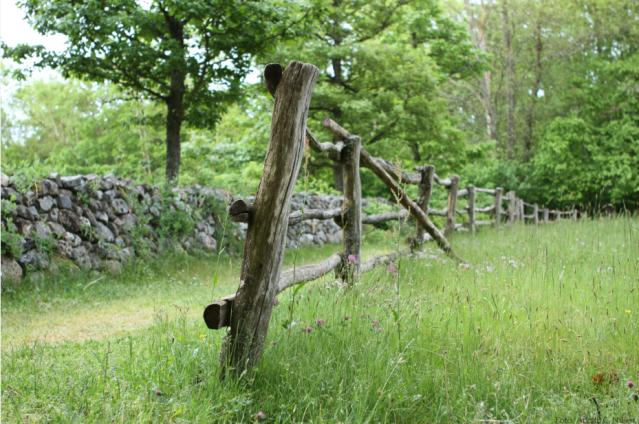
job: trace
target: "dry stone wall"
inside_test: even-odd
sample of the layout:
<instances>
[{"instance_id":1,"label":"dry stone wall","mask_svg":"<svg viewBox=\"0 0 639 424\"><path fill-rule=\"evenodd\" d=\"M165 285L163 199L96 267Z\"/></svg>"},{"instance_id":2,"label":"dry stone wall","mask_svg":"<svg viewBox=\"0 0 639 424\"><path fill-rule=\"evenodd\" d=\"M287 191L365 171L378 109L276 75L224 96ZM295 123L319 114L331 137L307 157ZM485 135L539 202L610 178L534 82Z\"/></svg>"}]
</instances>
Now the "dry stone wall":
<instances>
[{"instance_id":1,"label":"dry stone wall","mask_svg":"<svg viewBox=\"0 0 639 424\"><path fill-rule=\"evenodd\" d=\"M167 248L188 251L218 252L223 233L227 243L239 246L246 230L226 219L226 207L234 198L229 192L198 186L166 190L156 186L141 184L112 176L101 177L94 175L62 176L54 174L36 183L23 185L2 174L2 284L17 284L25 274L41 270L55 271L63 264L75 268L118 272L123 265L135 257L148 256ZM289 227L287 242L289 247L337 242L341 241L341 229L331 220L308 220ZM298 193L293 196L293 209L330 209L340 207L341 197Z\"/></svg>"}]
</instances>

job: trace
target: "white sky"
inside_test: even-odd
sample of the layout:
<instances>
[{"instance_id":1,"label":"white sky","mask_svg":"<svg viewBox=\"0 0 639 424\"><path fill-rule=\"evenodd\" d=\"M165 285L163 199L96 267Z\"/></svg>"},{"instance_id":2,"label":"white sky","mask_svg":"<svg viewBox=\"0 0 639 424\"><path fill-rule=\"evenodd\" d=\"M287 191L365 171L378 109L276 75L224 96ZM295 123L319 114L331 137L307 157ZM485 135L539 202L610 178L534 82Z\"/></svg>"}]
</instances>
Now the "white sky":
<instances>
[{"instance_id":1,"label":"white sky","mask_svg":"<svg viewBox=\"0 0 639 424\"><path fill-rule=\"evenodd\" d=\"M64 48L65 36L42 36L30 27L25 19L24 12L19 8L14 0L0 0L0 38L8 45L12 47L20 43L33 44L43 44L47 49L59 51Z\"/></svg>"}]
</instances>

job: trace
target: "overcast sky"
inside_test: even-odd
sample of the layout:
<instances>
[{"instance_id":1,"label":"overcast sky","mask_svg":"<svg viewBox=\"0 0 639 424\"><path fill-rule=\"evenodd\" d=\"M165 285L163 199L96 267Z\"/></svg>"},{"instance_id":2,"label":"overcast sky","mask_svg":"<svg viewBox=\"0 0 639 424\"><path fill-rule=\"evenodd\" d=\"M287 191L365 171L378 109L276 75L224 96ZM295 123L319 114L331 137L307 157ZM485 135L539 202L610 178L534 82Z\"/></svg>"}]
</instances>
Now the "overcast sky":
<instances>
[{"instance_id":1,"label":"overcast sky","mask_svg":"<svg viewBox=\"0 0 639 424\"><path fill-rule=\"evenodd\" d=\"M31 28L24 18L24 13L16 4L15 0L0 0L0 38L11 47L21 43L32 44L43 44L47 49L61 51L64 47L65 36L43 36L39 34Z\"/></svg>"}]
</instances>

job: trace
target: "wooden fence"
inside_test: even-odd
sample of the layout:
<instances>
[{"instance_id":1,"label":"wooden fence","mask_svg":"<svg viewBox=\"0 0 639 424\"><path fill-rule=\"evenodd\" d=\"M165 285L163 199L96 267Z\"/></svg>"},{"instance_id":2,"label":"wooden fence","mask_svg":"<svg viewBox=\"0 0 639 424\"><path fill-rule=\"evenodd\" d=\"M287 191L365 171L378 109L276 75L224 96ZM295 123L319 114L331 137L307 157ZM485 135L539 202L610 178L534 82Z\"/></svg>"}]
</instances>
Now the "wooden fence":
<instances>
[{"instance_id":1,"label":"wooden fence","mask_svg":"<svg viewBox=\"0 0 639 424\"><path fill-rule=\"evenodd\" d=\"M265 79L268 89L275 97L271 135L263 173L254 203L238 200L229 206L231 220L248 223L240 285L237 293L223 298L207 306L204 312L204 321L210 329L230 327L221 355L224 376L229 371L237 375L249 368L259 359L267 332L271 312L277 294L294 285L313 280L332 272L346 284L353 284L361 274L380 264L388 263L421 247L425 241L434 240L440 248L456 261L462 261L453 251L448 240L455 230L475 231L480 226L527 221L535 224L546 223L567 216L577 220L577 211L559 211L539 208L536 204L526 203L512 191L504 194L501 188L460 187L460 178L455 175L445 178L438 176L433 165L418 166L414 172L406 172L385 159L372 156L362 146L360 137L351 134L332 119L325 119L322 125L332 133L337 142L321 142L305 128L312 89L318 72L314 66L292 61L284 71L280 65L268 65L265 70ZM344 198L341 209L290 211L290 200L299 171L305 142L318 154L325 154L341 166L344 178ZM343 228L343 246L341 254L334 254L319 263L298 267L280 272L287 226L309 219L332 219ZM384 222L402 220L412 216L416 223L416 234L409 249L361 261L361 244L362 224L376 225ZM375 215L362 215L360 166L366 167L382 180L403 210ZM443 209L430 208L433 190L437 185L447 190L447 207ZM411 183L418 186L418 200L411 199L404 188ZM489 205L477 206L478 194L493 196ZM443 217L446 221L443 230L434 225L429 216ZM462 208L457 205L460 198L467 198L467 206ZM489 215L489 220L477 220L478 214ZM463 217L465 222L457 222L457 217Z\"/></svg>"}]
</instances>

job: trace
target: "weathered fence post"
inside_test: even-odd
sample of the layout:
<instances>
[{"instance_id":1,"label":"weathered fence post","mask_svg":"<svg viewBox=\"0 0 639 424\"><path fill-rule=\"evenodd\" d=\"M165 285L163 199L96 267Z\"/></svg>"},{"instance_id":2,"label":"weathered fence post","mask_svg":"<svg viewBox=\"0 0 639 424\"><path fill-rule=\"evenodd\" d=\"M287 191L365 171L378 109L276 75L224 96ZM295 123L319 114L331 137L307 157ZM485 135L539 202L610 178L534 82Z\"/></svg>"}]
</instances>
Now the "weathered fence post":
<instances>
[{"instance_id":1,"label":"weathered fence post","mask_svg":"<svg viewBox=\"0 0 639 424\"><path fill-rule=\"evenodd\" d=\"M293 61L282 74L280 65L268 65L264 72L266 81L275 94L269 145L259 186L250 220L245 243L240 285L234 300L229 329L221 354L222 378L228 372L237 375L252 367L261 355L278 286L289 218L291 198L302 161L307 115L312 91L319 72L315 66Z\"/></svg>"},{"instance_id":2,"label":"weathered fence post","mask_svg":"<svg viewBox=\"0 0 639 424\"><path fill-rule=\"evenodd\" d=\"M468 216L468 227L471 234L475 234L475 187L472 185L467 186L468 198L468 204L467 208Z\"/></svg>"},{"instance_id":3,"label":"weathered fence post","mask_svg":"<svg viewBox=\"0 0 639 424\"><path fill-rule=\"evenodd\" d=\"M533 207L533 216L534 214L533 221L536 226L537 225L539 224L539 209L538 204L534 204Z\"/></svg>"},{"instance_id":4,"label":"weathered fence post","mask_svg":"<svg viewBox=\"0 0 639 424\"><path fill-rule=\"evenodd\" d=\"M517 207L518 213L517 211L518 219L523 223L525 223L525 208L523 199L518 199Z\"/></svg>"},{"instance_id":5,"label":"weathered fence post","mask_svg":"<svg viewBox=\"0 0 639 424\"><path fill-rule=\"evenodd\" d=\"M435 169L432 165L423 166L417 167L417 171L420 173L419 196L418 204L422 209L426 215L428 215L429 205L432 193L432 189ZM417 248L423 244L426 232L423 226L417 221L416 228L416 239L413 244L413 248Z\"/></svg>"},{"instance_id":6,"label":"weathered fence post","mask_svg":"<svg viewBox=\"0 0 639 424\"><path fill-rule=\"evenodd\" d=\"M543 221L546 225L549 221L549 210L548 208L544 208L543 211Z\"/></svg>"},{"instance_id":7,"label":"weathered fence post","mask_svg":"<svg viewBox=\"0 0 639 424\"><path fill-rule=\"evenodd\" d=\"M344 199L342 205L343 238L344 248L342 259L342 266L340 272L342 281L352 284L358 277L361 261L361 234L362 230L361 205L360 157L361 147L361 139L357 136L351 136L346 142L344 148L341 153L341 160L343 173L344 193Z\"/></svg>"},{"instance_id":8,"label":"weathered fence post","mask_svg":"<svg viewBox=\"0 0 639 424\"><path fill-rule=\"evenodd\" d=\"M502 195L503 189L499 187L495 189L495 201L494 220L495 220L494 227L499 228L501 222L502 206Z\"/></svg>"},{"instance_id":9,"label":"weathered fence post","mask_svg":"<svg viewBox=\"0 0 639 424\"><path fill-rule=\"evenodd\" d=\"M459 176L455 175L451 177L450 187L449 185L448 190L447 216L446 225L444 235L448 238L452 237L455 230L455 221L456 207L457 195L459 183Z\"/></svg>"},{"instance_id":10,"label":"weathered fence post","mask_svg":"<svg viewBox=\"0 0 639 424\"><path fill-rule=\"evenodd\" d=\"M572 220L576 221L578 218L578 213L577 209L573 209L572 212Z\"/></svg>"},{"instance_id":11,"label":"weathered fence post","mask_svg":"<svg viewBox=\"0 0 639 424\"><path fill-rule=\"evenodd\" d=\"M515 222L516 218L516 195L515 191L510 191L508 194L508 220L509 224L513 224Z\"/></svg>"}]
</instances>

